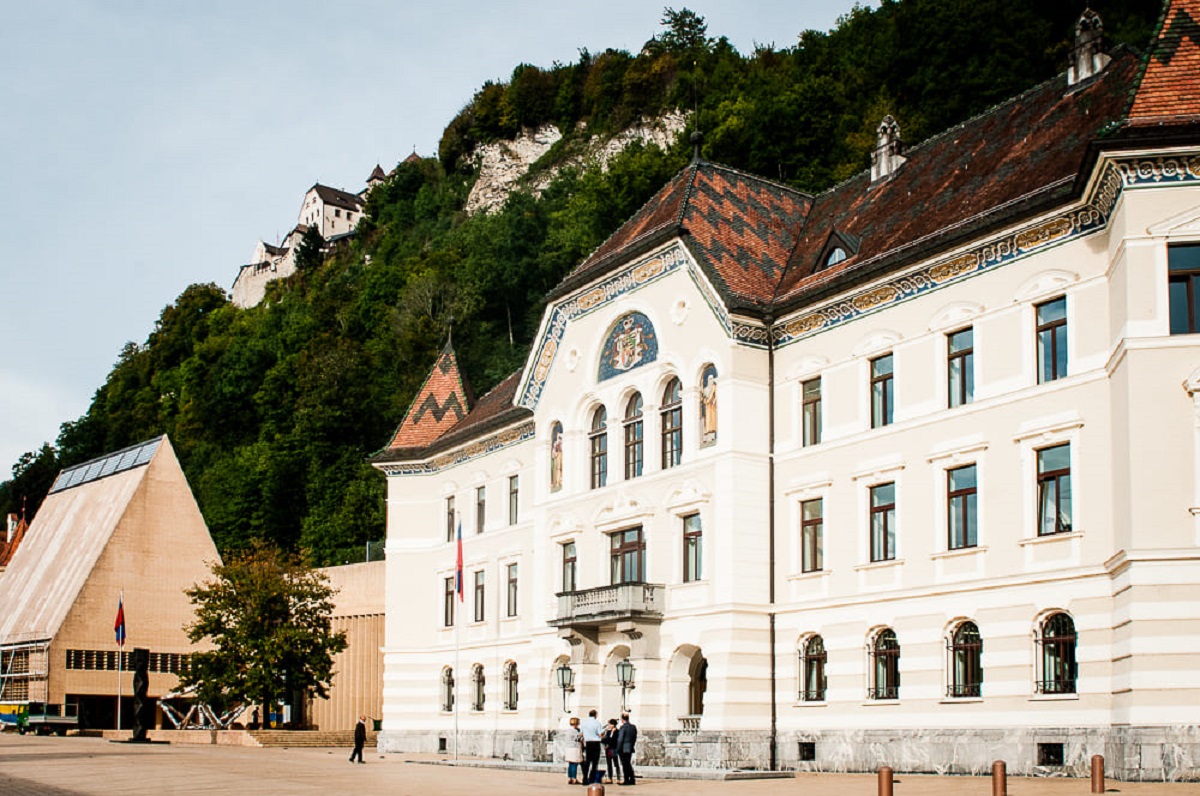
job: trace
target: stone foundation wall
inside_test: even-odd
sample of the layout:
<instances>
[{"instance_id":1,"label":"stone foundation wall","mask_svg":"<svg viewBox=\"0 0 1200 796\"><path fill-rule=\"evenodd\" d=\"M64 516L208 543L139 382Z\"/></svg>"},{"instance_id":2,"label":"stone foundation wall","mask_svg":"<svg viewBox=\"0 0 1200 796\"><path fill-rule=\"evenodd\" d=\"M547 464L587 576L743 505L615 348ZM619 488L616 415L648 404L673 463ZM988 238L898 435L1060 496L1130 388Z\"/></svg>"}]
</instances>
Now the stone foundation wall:
<instances>
[{"instance_id":1,"label":"stone foundation wall","mask_svg":"<svg viewBox=\"0 0 1200 796\"><path fill-rule=\"evenodd\" d=\"M989 775L994 761L1005 760L1009 775L1089 777L1091 755L1104 754L1107 777L1127 781L1200 781L1200 724L1178 727L1057 728L792 732L779 735L777 767L782 770L843 773L872 772L887 764L899 773ZM636 764L690 768L765 770L770 768L770 736L763 732L695 732L640 730ZM559 761L554 732L521 731L489 733L459 732L459 756L497 758L525 762ZM453 754L454 733L384 732L379 735L378 749L385 752L436 753L443 738L446 754ZM1041 744L1050 744L1049 753L1061 745L1062 765L1040 764ZM812 744L813 760L801 760L801 744Z\"/></svg>"}]
</instances>

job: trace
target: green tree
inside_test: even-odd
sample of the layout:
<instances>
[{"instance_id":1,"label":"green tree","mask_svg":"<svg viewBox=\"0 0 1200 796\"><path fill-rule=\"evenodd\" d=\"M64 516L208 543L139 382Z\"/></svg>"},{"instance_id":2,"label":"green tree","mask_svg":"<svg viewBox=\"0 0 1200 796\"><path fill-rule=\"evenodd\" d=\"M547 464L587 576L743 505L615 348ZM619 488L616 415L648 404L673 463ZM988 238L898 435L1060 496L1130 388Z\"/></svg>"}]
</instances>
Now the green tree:
<instances>
[{"instance_id":1,"label":"green tree","mask_svg":"<svg viewBox=\"0 0 1200 796\"><path fill-rule=\"evenodd\" d=\"M196 685L201 700L214 703L232 699L260 705L267 711L282 700L304 703L311 695L326 699L328 686L333 676L333 656L348 646L343 632L332 633L333 591L324 575L308 567L299 556L282 552L269 545L259 543L230 557L229 563L211 565L213 579L185 591L195 607L195 621L184 628L193 644L208 639L216 649L192 654L191 665L180 677L184 686Z\"/></svg>"},{"instance_id":2,"label":"green tree","mask_svg":"<svg viewBox=\"0 0 1200 796\"><path fill-rule=\"evenodd\" d=\"M316 227L310 225L306 230L300 241L296 246L295 263L297 273L306 274L316 269L322 262L322 250L325 245L324 239Z\"/></svg>"}]
</instances>

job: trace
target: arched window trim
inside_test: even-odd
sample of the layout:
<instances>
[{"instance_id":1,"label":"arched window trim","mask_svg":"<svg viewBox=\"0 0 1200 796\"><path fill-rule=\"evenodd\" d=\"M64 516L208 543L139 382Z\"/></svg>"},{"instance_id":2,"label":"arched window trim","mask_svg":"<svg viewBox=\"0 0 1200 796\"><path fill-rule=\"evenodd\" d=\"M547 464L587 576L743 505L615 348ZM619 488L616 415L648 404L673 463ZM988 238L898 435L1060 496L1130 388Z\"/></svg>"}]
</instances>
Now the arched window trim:
<instances>
[{"instance_id":1,"label":"arched window trim","mask_svg":"<svg viewBox=\"0 0 1200 796\"><path fill-rule=\"evenodd\" d=\"M803 640L799 650L800 664L800 679L799 700L806 702L822 702L826 701L827 677L826 667L827 653L823 639L819 634L812 634Z\"/></svg>"},{"instance_id":2,"label":"arched window trim","mask_svg":"<svg viewBox=\"0 0 1200 796\"><path fill-rule=\"evenodd\" d=\"M946 640L947 654L947 698L977 698L981 696L981 686L983 675L981 659L983 642L977 624L969 619L958 624L948 636Z\"/></svg>"},{"instance_id":3,"label":"arched window trim","mask_svg":"<svg viewBox=\"0 0 1200 796\"><path fill-rule=\"evenodd\" d=\"M871 680L867 698L874 700L894 700L899 698L900 676L899 667L900 647L896 633L890 628L881 628L872 638L869 651L870 665L869 670Z\"/></svg>"},{"instance_id":4,"label":"arched window trim","mask_svg":"<svg viewBox=\"0 0 1200 796\"><path fill-rule=\"evenodd\" d=\"M1077 694L1078 666L1077 655L1078 635L1073 618L1066 611L1054 611L1043 618L1037 628L1036 643L1038 648L1037 661L1038 676L1035 685L1038 694Z\"/></svg>"},{"instance_id":5,"label":"arched window trim","mask_svg":"<svg viewBox=\"0 0 1200 796\"><path fill-rule=\"evenodd\" d=\"M504 694L503 703L503 709L509 711L514 711L518 709L518 701L519 697L518 688L518 668L515 661L509 661L505 663L503 671L503 690Z\"/></svg>"},{"instance_id":6,"label":"arched window trim","mask_svg":"<svg viewBox=\"0 0 1200 796\"><path fill-rule=\"evenodd\" d=\"M472 669L472 700L471 709L475 712L482 712L484 708L486 695L485 690L485 682L484 668L482 664L475 664Z\"/></svg>"}]
</instances>

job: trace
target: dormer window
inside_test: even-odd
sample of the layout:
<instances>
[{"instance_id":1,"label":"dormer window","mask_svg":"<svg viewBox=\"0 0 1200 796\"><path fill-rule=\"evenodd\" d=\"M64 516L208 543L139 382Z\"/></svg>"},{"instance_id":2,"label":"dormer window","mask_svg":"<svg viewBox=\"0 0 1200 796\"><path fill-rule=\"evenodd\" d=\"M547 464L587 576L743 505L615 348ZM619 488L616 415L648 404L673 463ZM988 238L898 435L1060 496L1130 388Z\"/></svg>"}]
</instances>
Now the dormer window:
<instances>
[{"instance_id":1,"label":"dormer window","mask_svg":"<svg viewBox=\"0 0 1200 796\"><path fill-rule=\"evenodd\" d=\"M830 231L819 256L814 265L813 270L818 271L840 264L856 254L859 248L860 240L855 236L836 230Z\"/></svg>"},{"instance_id":2,"label":"dormer window","mask_svg":"<svg viewBox=\"0 0 1200 796\"><path fill-rule=\"evenodd\" d=\"M830 251L825 261L825 266L828 267L844 261L847 257L847 252L841 247L839 246Z\"/></svg>"}]
</instances>

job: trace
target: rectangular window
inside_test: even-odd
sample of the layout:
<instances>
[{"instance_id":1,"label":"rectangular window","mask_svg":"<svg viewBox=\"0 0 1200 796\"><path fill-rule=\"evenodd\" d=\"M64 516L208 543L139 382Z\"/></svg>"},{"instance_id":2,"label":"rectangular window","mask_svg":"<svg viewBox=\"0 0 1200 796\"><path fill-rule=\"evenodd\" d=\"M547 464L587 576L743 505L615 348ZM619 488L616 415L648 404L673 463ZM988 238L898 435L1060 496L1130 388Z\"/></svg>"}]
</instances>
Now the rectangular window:
<instances>
[{"instance_id":1,"label":"rectangular window","mask_svg":"<svg viewBox=\"0 0 1200 796\"><path fill-rule=\"evenodd\" d=\"M1056 299L1036 306L1038 371L1038 383L1045 383L1068 376L1066 297Z\"/></svg>"},{"instance_id":2,"label":"rectangular window","mask_svg":"<svg viewBox=\"0 0 1200 796\"><path fill-rule=\"evenodd\" d=\"M1170 334L1186 334L1200 332L1200 313L1197 306L1200 299L1200 244L1174 245L1168 248Z\"/></svg>"},{"instance_id":3,"label":"rectangular window","mask_svg":"<svg viewBox=\"0 0 1200 796\"><path fill-rule=\"evenodd\" d=\"M627 421L624 426L625 444L624 476L626 480L632 479L641 476L643 471L643 423L640 413L635 420Z\"/></svg>"},{"instance_id":4,"label":"rectangular window","mask_svg":"<svg viewBox=\"0 0 1200 796\"><path fill-rule=\"evenodd\" d=\"M618 585L628 583L643 583L645 574L644 565L645 543L641 527L611 534L611 585Z\"/></svg>"},{"instance_id":5,"label":"rectangular window","mask_svg":"<svg viewBox=\"0 0 1200 796\"><path fill-rule=\"evenodd\" d=\"M872 487L870 491L871 507L870 511L871 547L871 562L894 560L896 551L895 546L895 484L892 482Z\"/></svg>"},{"instance_id":6,"label":"rectangular window","mask_svg":"<svg viewBox=\"0 0 1200 796\"><path fill-rule=\"evenodd\" d=\"M455 542L455 499L452 495L445 499L446 519L446 542Z\"/></svg>"},{"instance_id":7,"label":"rectangular window","mask_svg":"<svg viewBox=\"0 0 1200 796\"><path fill-rule=\"evenodd\" d=\"M485 528L486 512L486 487L480 486L476 488L476 503L475 507L476 519L476 533L483 533Z\"/></svg>"},{"instance_id":8,"label":"rectangular window","mask_svg":"<svg viewBox=\"0 0 1200 796\"><path fill-rule=\"evenodd\" d=\"M692 514L683 518L683 582L699 581L702 577L702 532L700 514Z\"/></svg>"},{"instance_id":9,"label":"rectangular window","mask_svg":"<svg viewBox=\"0 0 1200 796\"><path fill-rule=\"evenodd\" d=\"M952 550L977 547L977 485L976 464L947 470L948 548Z\"/></svg>"},{"instance_id":10,"label":"rectangular window","mask_svg":"<svg viewBox=\"0 0 1200 796\"><path fill-rule=\"evenodd\" d=\"M822 538L823 534L823 499L818 498L801 502L801 566L802 572L811 572L823 570Z\"/></svg>"},{"instance_id":11,"label":"rectangular window","mask_svg":"<svg viewBox=\"0 0 1200 796\"><path fill-rule=\"evenodd\" d=\"M577 584L576 576L577 570L576 542L567 542L562 545L562 592L576 592Z\"/></svg>"},{"instance_id":12,"label":"rectangular window","mask_svg":"<svg viewBox=\"0 0 1200 796\"><path fill-rule=\"evenodd\" d=\"M1037 489L1038 497L1038 536L1044 536L1072 531L1072 507L1070 457L1070 444L1063 444L1037 451L1038 471Z\"/></svg>"},{"instance_id":13,"label":"rectangular window","mask_svg":"<svg viewBox=\"0 0 1200 796\"><path fill-rule=\"evenodd\" d=\"M517 616L518 611L517 607L518 589L518 563L511 563L506 566L507 574L507 585L506 616L511 617Z\"/></svg>"},{"instance_id":14,"label":"rectangular window","mask_svg":"<svg viewBox=\"0 0 1200 796\"><path fill-rule=\"evenodd\" d=\"M455 617L456 577L452 577L444 578L444 612L443 623L445 627L450 627L454 625Z\"/></svg>"},{"instance_id":15,"label":"rectangular window","mask_svg":"<svg viewBox=\"0 0 1200 796\"><path fill-rule=\"evenodd\" d=\"M973 399L974 378L973 373L973 329L968 328L947 335L948 367L948 406L952 408L971 403Z\"/></svg>"},{"instance_id":16,"label":"rectangular window","mask_svg":"<svg viewBox=\"0 0 1200 796\"><path fill-rule=\"evenodd\" d=\"M802 383L802 443L805 447L821 443L822 422L821 409L821 381L819 377Z\"/></svg>"},{"instance_id":17,"label":"rectangular window","mask_svg":"<svg viewBox=\"0 0 1200 796\"><path fill-rule=\"evenodd\" d=\"M508 482L508 521L510 525L517 524L519 515L519 476L514 475L509 477Z\"/></svg>"},{"instance_id":18,"label":"rectangular window","mask_svg":"<svg viewBox=\"0 0 1200 796\"><path fill-rule=\"evenodd\" d=\"M474 621L481 622L485 620L485 572L481 570L474 572Z\"/></svg>"},{"instance_id":19,"label":"rectangular window","mask_svg":"<svg viewBox=\"0 0 1200 796\"><path fill-rule=\"evenodd\" d=\"M871 360L872 429L890 425L893 421L894 397L894 387L893 354L888 354Z\"/></svg>"}]
</instances>

